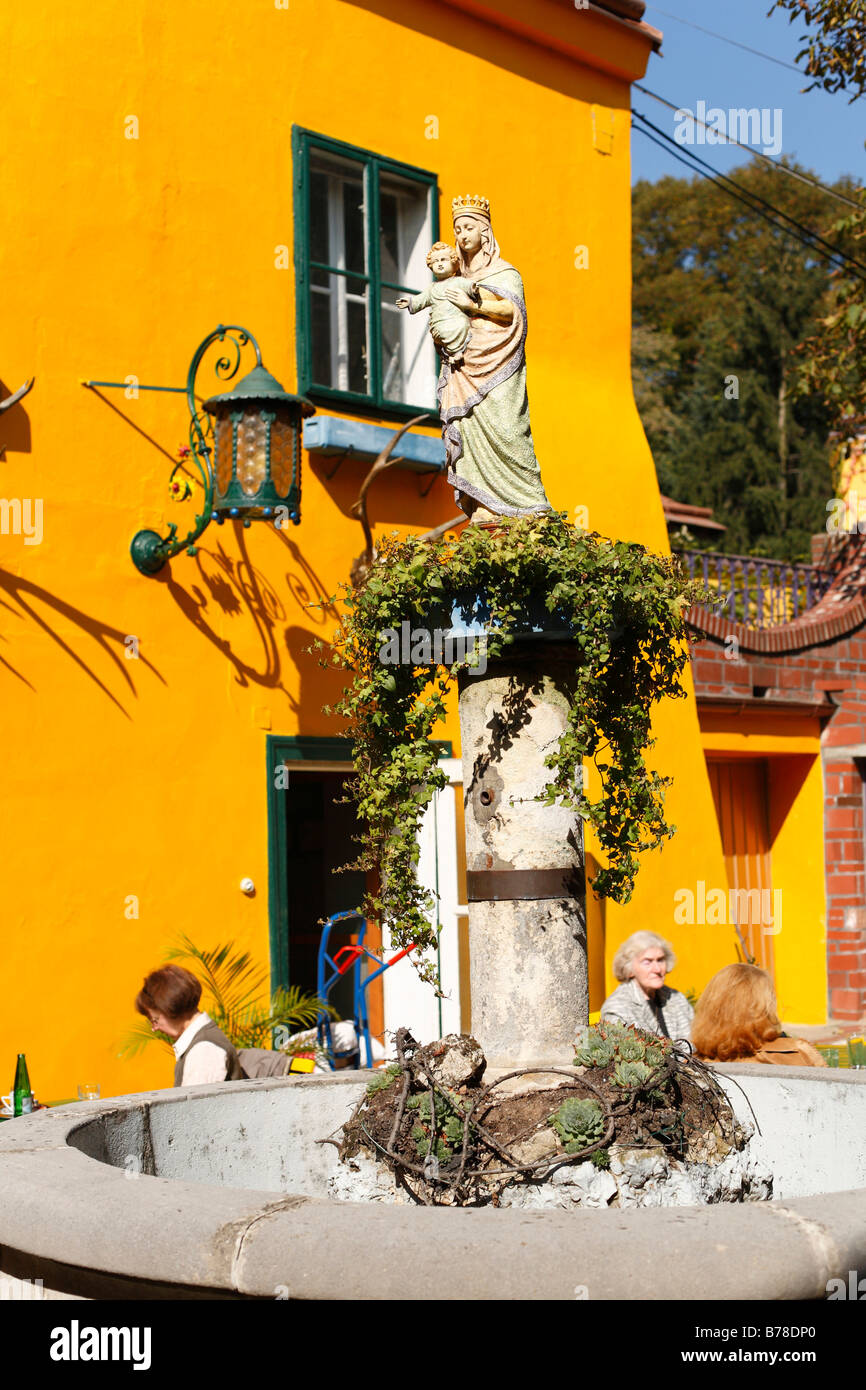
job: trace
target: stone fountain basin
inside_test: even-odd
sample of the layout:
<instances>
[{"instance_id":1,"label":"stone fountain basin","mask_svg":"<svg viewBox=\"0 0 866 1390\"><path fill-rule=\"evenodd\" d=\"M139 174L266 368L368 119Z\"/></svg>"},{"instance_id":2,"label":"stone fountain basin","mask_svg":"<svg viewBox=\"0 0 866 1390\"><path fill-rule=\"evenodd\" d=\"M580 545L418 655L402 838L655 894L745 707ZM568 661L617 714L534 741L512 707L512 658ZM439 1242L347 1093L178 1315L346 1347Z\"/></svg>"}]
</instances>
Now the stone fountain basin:
<instances>
[{"instance_id":1,"label":"stone fountain basin","mask_svg":"<svg viewBox=\"0 0 866 1390\"><path fill-rule=\"evenodd\" d=\"M336 1162L336 1149L314 1142L337 1129L360 1098L369 1073L240 1082L147 1093L57 1108L0 1125L0 1269L9 1279L42 1280L45 1298L542 1299L821 1299L829 1279L866 1271L866 1072L726 1065L720 1074L739 1118L747 1120L751 1101L763 1134L752 1139L755 1155L776 1173L773 1202L692 1207L559 1211L427 1208L329 1201L326 1181Z\"/></svg>"}]
</instances>

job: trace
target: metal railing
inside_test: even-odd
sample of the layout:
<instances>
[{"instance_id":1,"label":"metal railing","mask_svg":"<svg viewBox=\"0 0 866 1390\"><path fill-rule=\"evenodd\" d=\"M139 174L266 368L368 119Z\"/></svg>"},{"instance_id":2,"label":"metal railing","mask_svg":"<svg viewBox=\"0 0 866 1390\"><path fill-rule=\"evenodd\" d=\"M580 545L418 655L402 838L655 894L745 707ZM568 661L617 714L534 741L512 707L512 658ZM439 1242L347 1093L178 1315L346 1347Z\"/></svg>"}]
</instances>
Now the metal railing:
<instances>
[{"instance_id":1,"label":"metal railing","mask_svg":"<svg viewBox=\"0 0 866 1390\"><path fill-rule=\"evenodd\" d=\"M764 629L788 623L817 604L832 582L832 574L813 565L751 556L729 555L711 551L677 550L691 578L700 580L708 590L718 593L720 602L712 610L752 628Z\"/></svg>"}]
</instances>

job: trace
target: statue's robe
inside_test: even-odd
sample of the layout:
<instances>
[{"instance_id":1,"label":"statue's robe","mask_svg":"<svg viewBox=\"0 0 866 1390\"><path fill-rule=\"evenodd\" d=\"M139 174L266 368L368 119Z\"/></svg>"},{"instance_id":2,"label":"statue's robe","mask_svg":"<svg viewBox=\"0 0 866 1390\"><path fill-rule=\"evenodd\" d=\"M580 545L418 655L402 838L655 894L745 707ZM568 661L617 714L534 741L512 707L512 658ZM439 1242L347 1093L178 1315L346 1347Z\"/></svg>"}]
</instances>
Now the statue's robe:
<instances>
[{"instance_id":1,"label":"statue's robe","mask_svg":"<svg viewBox=\"0 0 866 1390\"><path fill-rule=\"evenodd\" d=\"M458 504L462 493L498 515L516 516L550 511L533 445L526 386L525 344L526 332L526 311L522 278L513 266L499 258L476 279L481 288L513 304L514 314L510 324L500 324L484 317L474 317L461 362L454 366L444 363L437 388L448 467L448 480L454 487Z\"/></svg>"}]
</instances>

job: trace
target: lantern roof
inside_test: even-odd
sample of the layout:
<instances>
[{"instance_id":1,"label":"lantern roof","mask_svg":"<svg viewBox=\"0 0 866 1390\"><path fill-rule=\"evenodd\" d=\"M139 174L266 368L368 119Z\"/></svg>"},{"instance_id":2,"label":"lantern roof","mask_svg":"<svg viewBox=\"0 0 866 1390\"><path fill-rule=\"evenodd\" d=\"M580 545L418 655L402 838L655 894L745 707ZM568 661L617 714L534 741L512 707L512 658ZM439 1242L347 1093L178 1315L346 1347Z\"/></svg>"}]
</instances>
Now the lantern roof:
<instances>
[{"instance_id":1,"label":"lantern roof","mask_svg":"<svg viewBox=\"0 0 866 1390\"><path fill-rule=\"evenodd\" d=\"M237 383L231 391L211 397L204 402L204 408L210 413L214 413L220 406L234 404L241 401L253 401L258 400L264 403L281 403L299 406L302 417L315 413L315 408L310 401L303 397L287 393L282 386L264 366L259 364Z\"/></svg>"}]
</instances>

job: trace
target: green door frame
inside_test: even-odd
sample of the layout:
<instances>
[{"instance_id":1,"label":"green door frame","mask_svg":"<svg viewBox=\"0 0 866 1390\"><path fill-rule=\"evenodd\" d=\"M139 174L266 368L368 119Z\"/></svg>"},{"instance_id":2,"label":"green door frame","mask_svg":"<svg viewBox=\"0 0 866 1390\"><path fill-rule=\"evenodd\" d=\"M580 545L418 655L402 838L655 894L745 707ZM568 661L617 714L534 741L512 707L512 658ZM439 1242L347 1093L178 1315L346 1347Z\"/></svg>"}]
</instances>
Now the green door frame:
<instances>
[{"instance_id":1,"label":"green door frame","mask_svg":"<svg viewBox=\"0 0 866 1390\"><path fill-rule=\"evenodd\" d=\"M285 765L298 764L299 772L306 763L313 769L324 764L343 764L348 773L352 770L352 743L350 739L333 737L268 735L266 741L268 801L268 876L271 991L288 987L290 982L289 959L289 915L287 895L286 834L286 804L283 789L277 785L277 771ZM451 740L434 740L440 759L453 757Z\"/></svg>"},{"instance_id":2,"label":"green door frame","mask_svg":"<svg viewBox=\"0 0 866 1390\"><path fill-rule=\"evenodd\" d=\"M300 771L304 764L342 763L351 771L352 742L348 739L329 737L267 735L268 817L268 869L271 990L288 987L290 982L289 959L289 915L287 895L286 834L287 825L286 802L282 788L277 785L279 768L296 763Z\"/></svg>"}]
</instances>

